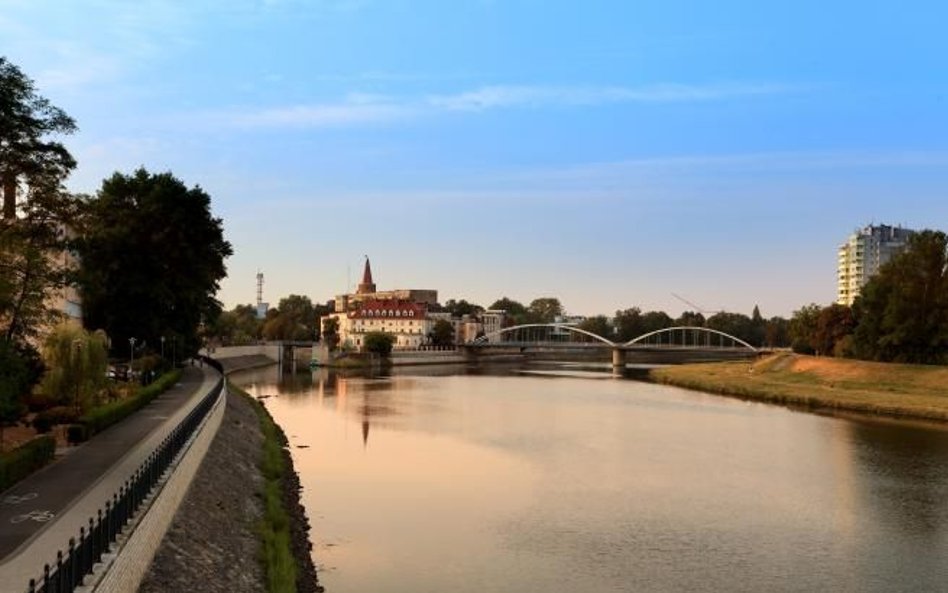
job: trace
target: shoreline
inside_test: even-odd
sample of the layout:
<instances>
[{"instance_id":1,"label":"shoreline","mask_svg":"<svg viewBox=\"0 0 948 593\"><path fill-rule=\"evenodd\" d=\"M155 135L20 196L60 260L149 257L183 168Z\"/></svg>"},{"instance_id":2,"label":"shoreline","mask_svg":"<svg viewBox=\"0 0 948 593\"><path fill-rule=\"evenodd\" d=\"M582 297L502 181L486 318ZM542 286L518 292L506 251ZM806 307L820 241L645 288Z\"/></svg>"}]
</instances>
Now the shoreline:
<instances>
[{"instance_id":1,"label":"shoreline","mask_svg":"<svg viewBox=\"0 0 948 593\"><path fill-rule=\"evenodd\" d=\"M196 590L242 593L268 593L273 590L263 533L269 529L266 489L275 489L275 503L285 518L283 558L291 565L278 568L293 575L295 587L281 590L295 590L301 593L321 593L316 568L311 556L310 523L300 497L300 484L283 431L273 420L262 404L228 381L228 396L224 419L149 568L139 590L144 593ZM249 358L224 362L225 373L273 364L269 359ZM277 476L268 475L264 460L268 450L277 453L281 470ZM269 419L270 428L263 427Z\"/></svg>"},{"instance_id":2,"label":"shoreline","mask_svg":"<svg viewBox=\"0 0 948 593\"><path fill-rule=\"evenodd\" d=\"M933 422L948 425L948 368L944 367L871 362L780 353L752 362L742 361L694 364L650 369L646 379L651 382L749 401L773 404L811 413Z\"/></svg>"}]
</instances>

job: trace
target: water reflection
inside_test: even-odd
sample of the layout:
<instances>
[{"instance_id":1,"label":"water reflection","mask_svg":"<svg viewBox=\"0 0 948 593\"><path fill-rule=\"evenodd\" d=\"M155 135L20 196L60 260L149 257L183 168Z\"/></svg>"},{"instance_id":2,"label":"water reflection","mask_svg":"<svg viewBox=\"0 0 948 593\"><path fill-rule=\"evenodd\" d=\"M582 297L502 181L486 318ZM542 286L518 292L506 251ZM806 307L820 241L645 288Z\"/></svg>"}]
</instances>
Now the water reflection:
<instances>
[{"instance_id":1,"label":"water reflection","mask_svg":"<svg viewBox=\"0 0 948 593\"><path fill-rule=\"evenodd\" d=\"M584 378L589 369L487 371L474 374L456 366L449 369L400 369L389 376L340 375L321 369L288 382L266 372L241 376L253 395L275 394L265 403L295 444L310 447L292 450L314 525L315 557L324 567L323 581L331 591L824 591L944 590L948 537L948 434L940 428L815 416L773 407L622 380Z\"/></svg>"}]
</instances>

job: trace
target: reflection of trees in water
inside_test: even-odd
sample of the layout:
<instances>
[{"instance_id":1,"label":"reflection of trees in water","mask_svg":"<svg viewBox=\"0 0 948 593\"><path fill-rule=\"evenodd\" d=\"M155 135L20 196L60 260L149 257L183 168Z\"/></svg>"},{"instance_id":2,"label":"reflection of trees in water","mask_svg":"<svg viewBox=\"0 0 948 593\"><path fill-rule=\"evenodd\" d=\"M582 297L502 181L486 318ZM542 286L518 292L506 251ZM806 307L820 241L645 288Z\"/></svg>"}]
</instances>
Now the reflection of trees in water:
<instances>
[{"instance_id":1,"label":"reflection of trees in water","mask_svg":"<svg viewBox=\"0 0 948 593\"><path fill-rule=\"evenodd\" d=\"M938 427L887 422L850 422L859 472L866 479L864 492L869 503L878 508L880 520L902 531L917 534L938 531L948 525L948 431Z\"/></svg>"}]
</instances>

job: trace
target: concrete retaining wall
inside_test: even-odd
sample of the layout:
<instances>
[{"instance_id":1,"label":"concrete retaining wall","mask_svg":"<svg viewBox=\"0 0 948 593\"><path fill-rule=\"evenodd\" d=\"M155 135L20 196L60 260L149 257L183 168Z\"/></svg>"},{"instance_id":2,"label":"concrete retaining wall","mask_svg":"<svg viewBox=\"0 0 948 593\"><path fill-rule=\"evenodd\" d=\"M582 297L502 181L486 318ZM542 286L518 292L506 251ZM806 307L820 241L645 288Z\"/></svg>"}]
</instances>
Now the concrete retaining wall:
<instances>
[{"instance_id":1,"label":"concrete retaining wall","mask_svg":"<svg viewBox=\"0 0 948 593\"><path fill-rule=\"evenodd\" d=\"M219 360L241 356L262 355L269 357L274 361L280 361L280 346L276 344L261 344L257 345L217 347L208 355Z\"/></svg>"},{"instance_id":2,"label":"concrete retaining wall","mask_svg":"<svg viewBox=\"0 0 948 593\"><path fill-rule=\"evenodd\" d=\"M222 421L226 404L226 385L225 396L221 398L179 461L169 469L168 477L147 508L140 512L138 521L125 541L120 540L118 551L103 558L103 572L95 571L102 577L95 583L77 590L101 593L124 593L137 590L197 471Z\"/></svg>"}]
</instances>

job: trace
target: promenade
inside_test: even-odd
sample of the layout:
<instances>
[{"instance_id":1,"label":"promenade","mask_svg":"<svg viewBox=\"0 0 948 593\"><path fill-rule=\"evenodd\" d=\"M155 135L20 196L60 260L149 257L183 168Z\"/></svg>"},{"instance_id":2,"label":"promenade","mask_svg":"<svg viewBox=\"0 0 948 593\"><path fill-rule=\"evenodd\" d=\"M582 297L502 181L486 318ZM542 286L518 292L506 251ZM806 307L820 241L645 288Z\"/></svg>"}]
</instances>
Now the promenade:
<instances>
[{"instance_id":1,"label":"promenade","mask_svg":"<svg viewBox=\"0 0 948 593\"><path fill-rule=\"evenodd\" d=\"M30 578L38 578L42 573L43 565L54 561L58 550L65 550L69 539L78 535L80 527L88 527L88 520L95 515L167 435L216 385L220 375L210 367L185 367L180 383L122 422L97 435L88 442L69 449L65 455L3 493L0 504L0 593L25 591Z\"/></svg>"}]
</instances>

